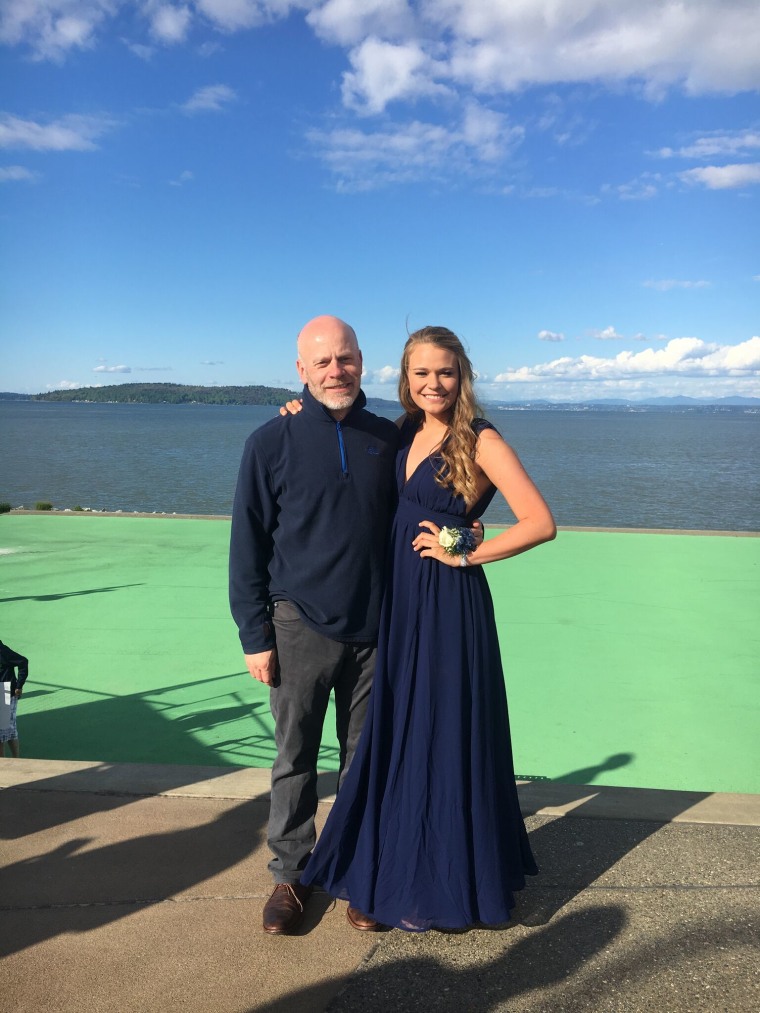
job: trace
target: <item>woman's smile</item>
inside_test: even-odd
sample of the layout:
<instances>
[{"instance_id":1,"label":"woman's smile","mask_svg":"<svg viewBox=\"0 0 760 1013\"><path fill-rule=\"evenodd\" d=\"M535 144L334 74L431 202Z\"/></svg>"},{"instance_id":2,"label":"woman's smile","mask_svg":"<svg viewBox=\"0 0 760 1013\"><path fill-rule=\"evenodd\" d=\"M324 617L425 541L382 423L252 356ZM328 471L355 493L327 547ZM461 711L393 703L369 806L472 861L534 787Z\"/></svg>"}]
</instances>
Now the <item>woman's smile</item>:
<instances>
[{"instance_id":1,"label":"woman's smile","mask_svg":"<svg viewBox=\"0 0 760 1013\"><path fill-rule=\"evenodd\" d=\"M409 358L408 377L411 396L416 406L429 414L440 415L448 413L454 407L459 391L459 379L457 358L453 353L432 344L422 344L414 348Z\"/></svg>"}]
</instances>

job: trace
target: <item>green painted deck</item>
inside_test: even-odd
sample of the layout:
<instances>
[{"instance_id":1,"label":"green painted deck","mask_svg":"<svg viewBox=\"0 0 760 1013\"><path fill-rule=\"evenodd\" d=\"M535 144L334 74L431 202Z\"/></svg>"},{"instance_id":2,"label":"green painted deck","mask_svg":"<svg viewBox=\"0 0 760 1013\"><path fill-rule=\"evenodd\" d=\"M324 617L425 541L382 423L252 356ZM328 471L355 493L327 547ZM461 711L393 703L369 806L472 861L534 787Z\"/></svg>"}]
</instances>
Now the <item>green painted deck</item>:
<instances>
[{"instance_id":1,"label":"green painted deck","mask_svg":"<svg viewBox=\"0 0 760 1013\"><path fill-rule=\"evenodd\" d=\"M579 783L710 791L760 793L760 738L757 646L760 611L760 537L561 530L556 542L486 568L496 607L509 700L516 770L521 776ZM267 691L247 676L225 596L228 520L13 514L0 516L0 638L30 658L30 678L18 709L22 755L28 758L215 765L270 766L274 752ZM328 726L321 756L325 770L336 767L336 744Z\"/></svg>"}]
</instances>

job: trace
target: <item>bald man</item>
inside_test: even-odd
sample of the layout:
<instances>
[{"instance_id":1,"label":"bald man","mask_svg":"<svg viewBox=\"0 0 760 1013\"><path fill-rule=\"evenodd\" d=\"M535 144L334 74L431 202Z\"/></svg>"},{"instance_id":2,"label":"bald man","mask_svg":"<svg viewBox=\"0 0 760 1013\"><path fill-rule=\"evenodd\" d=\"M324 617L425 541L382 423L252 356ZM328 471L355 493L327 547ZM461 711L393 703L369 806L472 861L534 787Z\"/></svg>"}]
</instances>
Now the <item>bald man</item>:
<instances>
[{"instance_id":1,"label":"bald man","mask_svg":"<svg viewBox=\"0 0 760 1013\"><path fill-rule=\"evenodd\" d=\"M264 932L289 935L298 929L310 888L300 886L300 877L316 840L317 759L330 692L334 692L340 757L339 785L348 770L365 717L375 658L388 530L395 502L394 462L398 435L396 425L365 410L366 399L361 390L362 357L353 328L335 316L320 316L308 322L298 336L297 370L304 385L302 412L273 420L254 431L245 445L233 508L230 560L230 601L250 675L270 688L270 704L275 723L276 758L273 766L268 841L273 857L269 865L276 886L264 909ZM349 906L348 919L355 928L373 930L377 924Z\"/></svg>"}]
</instances>

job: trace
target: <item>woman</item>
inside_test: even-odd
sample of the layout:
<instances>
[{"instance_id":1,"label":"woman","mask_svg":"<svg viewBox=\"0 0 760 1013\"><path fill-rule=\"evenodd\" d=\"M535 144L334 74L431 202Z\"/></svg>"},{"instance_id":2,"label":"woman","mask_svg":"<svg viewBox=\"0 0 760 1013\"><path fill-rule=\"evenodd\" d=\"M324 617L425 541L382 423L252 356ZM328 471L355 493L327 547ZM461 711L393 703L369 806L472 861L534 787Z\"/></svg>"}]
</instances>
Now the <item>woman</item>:
<instances>
[{"instance_id":1,"label":"woman","mask_svg":"<svg viewBox=\"0 0 760 1013\"><path fill-rule=\"evenodd\" d=\"M315 883L378 922L408 930L449 929L506 922L525 875L537 873L517 800L502 668L492 602L481 564L513 556L554 537L556 530L550 510L511 449L488 422L476 417L472 367L457 336L443 327L427 327L410 335L403 353L399 391L406 418L402 421L397 465L399 502L391 537L391 565L381 618L378 657L369 710L359 747L301 882ZM466 528L487 508L497 490L506 498L518 523L475 548Z\"/></svg>"}]
</instances>

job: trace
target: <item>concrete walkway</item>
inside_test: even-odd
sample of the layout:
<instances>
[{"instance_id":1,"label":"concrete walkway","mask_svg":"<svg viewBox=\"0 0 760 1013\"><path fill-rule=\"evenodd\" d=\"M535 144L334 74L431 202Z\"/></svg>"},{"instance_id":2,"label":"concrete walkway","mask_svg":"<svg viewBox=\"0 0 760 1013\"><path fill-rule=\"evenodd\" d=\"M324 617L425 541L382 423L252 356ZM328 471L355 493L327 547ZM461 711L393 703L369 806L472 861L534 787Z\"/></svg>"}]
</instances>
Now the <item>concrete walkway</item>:
<instances>
[{"instance_id":1,"label":"concrete walkway","mask_svg":"<svg viewBox=\"0 0 760 1013\"><path fill-rule=\"evenodd\" d=\"M755 1011L760 1008L760 964L757 959L760 832L760 796L693 793L538 782L520 785L521 801L542 873L521 896L513 924L501 931L360 934L346 925L344 907L322 894L313 896L304 928L298 937L266 937L260 930L262 908L271 886L266 868L267 770L23 760L0 760L2 1004L16 1013L86 1013L181 1010L185 1013L302 1013L372 1011L600 1011ZM329 807L334 775L323 775L321 820Z\"/></svg>"}]
</instances>

